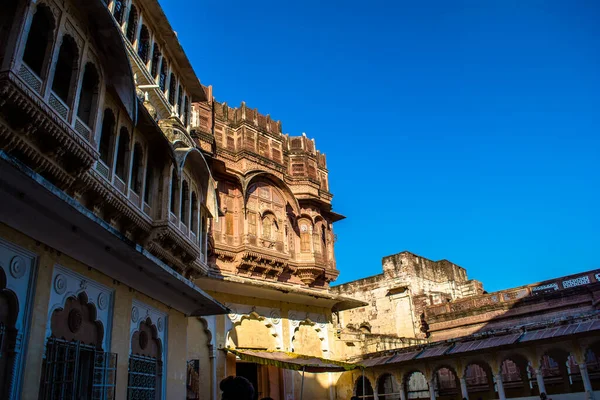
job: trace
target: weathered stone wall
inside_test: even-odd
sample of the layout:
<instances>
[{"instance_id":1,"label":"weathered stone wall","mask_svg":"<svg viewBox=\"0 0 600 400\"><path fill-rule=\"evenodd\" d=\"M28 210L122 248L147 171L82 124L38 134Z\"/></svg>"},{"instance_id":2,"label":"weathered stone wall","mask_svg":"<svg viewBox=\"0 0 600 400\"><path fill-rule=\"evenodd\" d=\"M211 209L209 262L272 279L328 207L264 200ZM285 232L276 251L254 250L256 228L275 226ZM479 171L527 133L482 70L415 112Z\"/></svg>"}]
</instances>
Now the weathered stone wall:
<instances>
[{"instance_id":1,"label":"weathered stone wall","mask_svg":"<svg viewBox=\"0 0 600 400\"><path fill-rule=\"evenodd\" d=\"M433 261L408 252L402 252L382 259L383 274L378 275L336 286L330 289L336 293L365 301L370 305L339 313L341 328L351 327L351 328L367 330L375 334L394 335L407 338L422 338L426 336L422 318L426 307L432 304L438 304L482 292L481 282L468 280L465 269L446 260Z\"/></svg>"},{"instance_id":2,"label":"weathered stone wall","mask_svg":"<svg viewBox=\"0 0 600 400\"><path fill-rule=\"evenodd\" d=\"M594 310L600 297L600 269L575 275L492 293L479 295L454 301L450 303L426 307L425 312L426 320L432 340L444 340L482 332L486 332L551 321L561 318L574 317Z\"/></svg>"}]
</instances>

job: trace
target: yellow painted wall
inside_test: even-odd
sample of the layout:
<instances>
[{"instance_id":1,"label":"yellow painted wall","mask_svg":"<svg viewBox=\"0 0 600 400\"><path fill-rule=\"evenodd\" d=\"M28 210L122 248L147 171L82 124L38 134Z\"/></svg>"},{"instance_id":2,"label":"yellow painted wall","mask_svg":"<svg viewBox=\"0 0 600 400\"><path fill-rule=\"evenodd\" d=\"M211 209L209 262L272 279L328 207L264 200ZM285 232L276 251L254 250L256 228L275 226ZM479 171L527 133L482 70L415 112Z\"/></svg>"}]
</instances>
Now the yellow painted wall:
<instances>
[{"instance_id":1,"label":"yellow painted wall","mask_svg":"<svg viewBox=\"0 0 600 400\"><path fill-rule=\"evenodd\" d=\"M38 259L38 272L36 281L30 334L27 347L23 378L22 399L37 399L42 370L42 363L45 344L45 335L53 269L57 264L70 269L94 281L114 289L114 300L113 319L110 351L118 354L116 399L126 399L128 376L129 333L132 303L134 298L168 314L169 324L167 334L168 345L167 376L167 398L185 398L187 335L187 320L183 314L168 307L151 298L115 281L108 276L75 260L70 257L28 237L4 224L0 224L0 237L37 255Z\"/></svg>"}]
</instances>

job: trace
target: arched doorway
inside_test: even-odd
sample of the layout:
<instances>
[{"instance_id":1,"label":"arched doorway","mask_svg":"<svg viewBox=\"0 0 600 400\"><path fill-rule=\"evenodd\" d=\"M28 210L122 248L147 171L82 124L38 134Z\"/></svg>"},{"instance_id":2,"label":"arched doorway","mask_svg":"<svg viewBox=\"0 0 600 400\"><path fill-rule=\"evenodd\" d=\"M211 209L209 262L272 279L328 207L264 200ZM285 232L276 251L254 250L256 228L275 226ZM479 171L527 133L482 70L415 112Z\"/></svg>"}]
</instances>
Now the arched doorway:
<instances>
[{"instance_id":1,"label":"arched doorway","mask_svg":"<svg viewBox=\"0 0 600 400\"><path fill-rule=\"evenodd\" d=\"M86 399L114 397L116 374L116 354L103 352L102 346L104 335L104 328L101 322L97 320L97 313L95 305L89 302L87 294L83 292L78 295L67 298L63 308L58 309L53 312L50 320L51 334L46 343L46 349L39 398L44 399L69 398Z\"/></svg>"},{"instance_id":2,"label":"arched doorway","mask_svg":"<svg viewBox=\"0 0 600 400\"><path fill-rule=\"evenodd\" d=\"M212 394L214 382L212 375L213 367L213 362L211 354L213 350L212 342L212 334L210 330L208 321L203 318L188 318L187 337L194 339L188 340L187 351L187 374L186 379L187 383L186 400L209 400L213 398Z\"/></svg>"},{"instance_id":3,"label":"arched doorway","mask_svg":"<svg viewBox=\"0 0 600 400\"><path fill-rule=\"evenodd\" d=\"M377 393L378 399L383 400L400 400L400 391L401 389L396 380L391 374L387 373L381 376L378 380L377 387Z\"/></svg>"},{"instance_id":4,"label":"arched doorway","mask_svg":"<svg viewBox=\"0 0 600 400\"><path fill-rule=\"evenodd\" d=\"M427 380L425 376L422 372L418 371L414 371L406 375L405 382L405 387L407 399L418 400L424 399L422 400L430 399L429 386Z\"/></svg>"},{"instance_id":5,"label":"arched doorway","mask_svg":"<svg viewBox=\"0 0 600 400\"><path fill-rule=\"evenodd\" d=\"M293 333L292 342L292 346L293 352L304 355L320 357L324 357L324 342L323 331L319 325L307 319L298 324ZM304 398L329 398L329 373L310 373L306 372L304 380ZM295 398L300 398L300 394L302 387L302 372L294 372L294 378Z\"/></svg>"},{"instance_id":6,"label":"arched doorway","mask_svg":"<svg viewBox=\"0 0 600 400\"><path fill-rule=\"evenodd\" d=\"M162 343L158 336L158 330L156 326L149 317L140 321L137 330L133 333L131 341L131 353L129 357L128 380L128 399L158 399L162 398L162 376L163 372L162 347Z\"/></svg>"},{"instance_id":7,"label":"arched doorway","mask_svg":"<svg viewBox=\"0 0 600 400\"><path fill-rule=\"evenodd\" d=\"M501 368L502 380L505 392L507 398L527 396L532 394L530 379L528 372L528 362L526 358L517 354L512 354L502 361ZM535 373L531 376L535 381Z\"/></svg>"},{"instance_id":8,"label":"arched doorway","mask_svg":"<svg viewBox=\"0 0 600 400\"><path fill-rule=\"evenodd\" d=\"M473 362L475 363L468 364L465 370L465 377L468 393L476 398L487 399L495 399L496 397L493 380L492 372L489 366L483 362Z\"/></svg>"},{"instance_id":9,"label":"arched doorway","mask_svg":"<svg viewBox=\"0 0 600 400\"><path fill-rule=\"evenodd\" d=\"M436 370L434 377L434 383L438 399L450 400L459 399L461 398L460 393L460 388L459 384L458 379L455 372L452 368L443 366Z\"/></svg>"},{"instance_id":10,"label":"arched doorway","mask_svg":"<svg viewBox=\"0 0 600 400\"><path fill-rule=\"evenodd\" d=\"M355 381L355 394L359 399L366 400L374 400L374 393L373 388L370 381L367 377L361 376Z\"/></svg>"},{"instance_id":11,"label":"arched doorway","mask_svg":"<svg viewBox=\"0 0 600 400\"><path fill-rule=\"evenodd\" d=\"M570 357L569 353L567 351L560 349L553 349L546 352L541 359L541 365L546 393L547 395L554 394L569 393L572 391L570 377L569 361Z\"/></svg>"},{"instance_id":12,"label":"arched doorway","mask_svg":"<svg viewBox=\"0 0 600 400\"><path fill-rule=\"evenodd\" d=\"M244 315L234 326L229 332L228 339L231 346L235 348L243 349L277 350L280 346L279 339L272 326L267 321L265 317L255 312L252 312L248 315ZM261 398L269 396L273 396L277 397L281 386L281 379L278 368L261 365L256 363L239 360L235 360L235 367L236 375L244 377L250 381L254 387L257 398Z\"/></svg>"}]
</instances>

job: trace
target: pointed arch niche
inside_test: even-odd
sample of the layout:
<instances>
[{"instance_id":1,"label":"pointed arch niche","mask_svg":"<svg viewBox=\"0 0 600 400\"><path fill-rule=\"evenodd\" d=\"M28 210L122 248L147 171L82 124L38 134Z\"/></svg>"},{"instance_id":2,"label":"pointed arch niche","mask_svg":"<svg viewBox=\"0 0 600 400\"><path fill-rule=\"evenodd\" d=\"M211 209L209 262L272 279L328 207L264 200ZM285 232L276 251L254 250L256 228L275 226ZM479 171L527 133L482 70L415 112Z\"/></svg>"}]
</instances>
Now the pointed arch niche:
<instances>
[{"instance_id":1,"label":"pointed arch niche","mask_svg":"<svg viewBox=\"0 0 600 400\"><path fill-rule=\"evenodd\" d=\"M254 311L246 315L230 318L235 321L232 328L228 333L227 342L228 347L254 349L281 350L281 338L271 319L263 316Z\"/></svg>"},{"instance_id":2,"label":"pointed arch niche","mask_svg":"<svg viewBox=\"0 0 600 400\"><path fill-rule=\"evenodd\" d=\"M156 309L138 300L134 299L132 303L130 329L130 343L128 389L128 397L137 398L144 392L147 396L150 392L155 398L165 398L166 394L167 350L166 334L168 323L167 314ZM141 379L145 383L141 386L137 383Z\"/></svg>"},{"instance_id":3,"label":"pointed arch niche","mask_svg":"<svg viewBox=\"0 0 600 400\"><path fill-rule=\"evenodd\" d=\"M84 299L89 311L92 306L95 314L94 320L101 327L103 332L96 345L106 351L110 349L110 334L112 330L112 323L111 312L113 301L113 290L107 287L64 267L58 265L54 268L52 280L52 288L50 296L50 305L48 313L48 323L46 329L46 339L53 336L58 337L53 330L57 327L57 317L54 313L63 310L63 312L77 308L84 318L84 309L82 305ZM70 318L72 319L71 324L74 323L73 319L79 319L75 312ZM66 340L83 340L79 338L72 338L65 336ZM68 316L66 316L67 327L68 329ZM63 329L59 333L65 330Z\"/></svg>"}]
</instances>

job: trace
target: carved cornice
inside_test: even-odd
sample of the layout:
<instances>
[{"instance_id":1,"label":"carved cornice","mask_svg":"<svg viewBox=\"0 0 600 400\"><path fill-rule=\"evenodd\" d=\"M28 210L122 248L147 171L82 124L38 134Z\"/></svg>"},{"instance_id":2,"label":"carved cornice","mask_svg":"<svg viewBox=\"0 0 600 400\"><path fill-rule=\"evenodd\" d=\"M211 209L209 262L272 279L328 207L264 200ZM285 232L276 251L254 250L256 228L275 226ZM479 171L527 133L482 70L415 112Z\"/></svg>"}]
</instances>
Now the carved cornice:
<instances>
[{"instance_id":1,"label":"carved cornice","mask_svg":"<svg viewBox=\"0 0 600 400\"><path fill-rule=\"evenodd\" d=\"M120 218L125 218L142 231L145 235L149 234L152 228L152 220L138 208L131 204L124 194L119 191L105 179L98 174L95 170L91 169L82 177L82 181L86 184L87 190L93 192L95 196L90 200L98 204L102 207L109 205L118 213Z\"/></svg>"},{"instance_id":2,"label":"carved cornice","mask_svg":"<svg viewBox=\"0 0 600 400\"><path fill-rule=\"evenodd\" d=\"M193 266L193 262L200 256L200 248L188 239L184 237L182 233L168 221L159 221L154 224L151 232L148 247L150 251L159 257L167 260L172 264L184 271L189 267Z\"/></svg>"},{"instance_id":3,"label":"carved cornice","mask_svg":"<svg viewBox=\"0 0 600 400\"><path fill-rule=\"evenodd\" d=\"M17 77L11 72L5 72L0 77L0 114L11 123L11 127L4 125L0 130L2 148L9 152L18 151L24 155L33 163L34 168L52 176L63 188L68 186L83 173L91 168L95 161L100 157L93 143L83 138L56 114L37 94L32 91Z\"/></svg>"}]
</instances>

